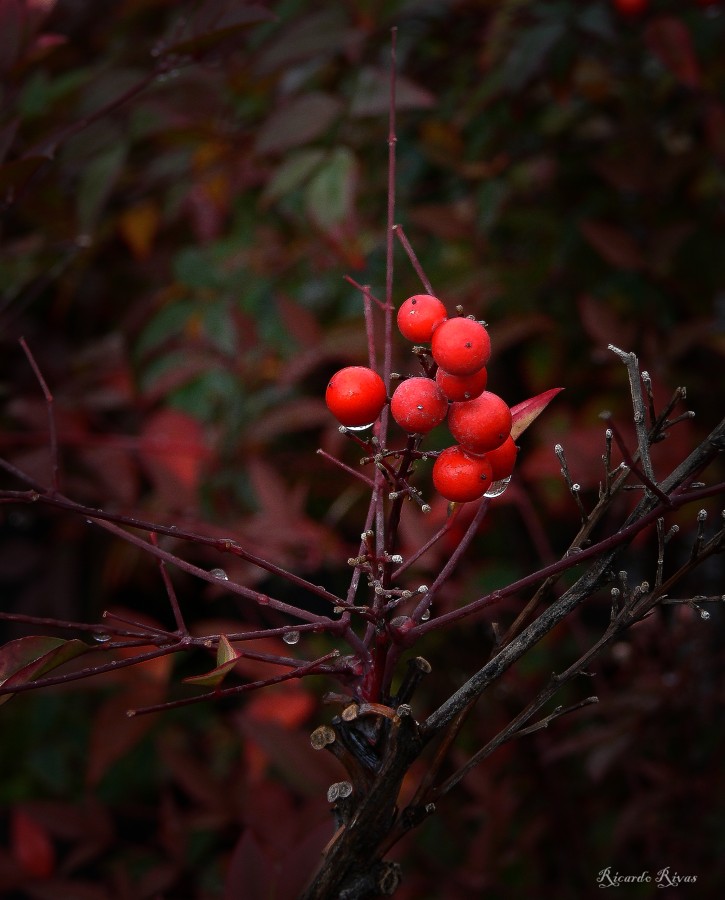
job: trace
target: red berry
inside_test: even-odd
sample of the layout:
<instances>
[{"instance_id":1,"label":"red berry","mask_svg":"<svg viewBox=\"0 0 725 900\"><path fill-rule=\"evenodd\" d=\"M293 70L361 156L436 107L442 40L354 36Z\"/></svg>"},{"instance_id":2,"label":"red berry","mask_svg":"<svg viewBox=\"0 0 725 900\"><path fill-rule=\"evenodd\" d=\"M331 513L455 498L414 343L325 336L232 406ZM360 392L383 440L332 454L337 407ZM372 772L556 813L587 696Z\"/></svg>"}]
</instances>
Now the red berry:
<instances>
[{"instance_id":1,"label":"red berry","mask_svg":"<svg viewBox=\"0 0 725 900\"><path fill-rule=\"evenodd\" d=\"M473 319L458 317L448 319L436 328L431 339L431 350L434 361L445 371L450 374L460 376L472 375L486 365L490 357L491 351L490 338L484 326Z\"/></svg>"},{"instance_id":2,"label":"red berry","mask_svg":"<svg viewBox=\"0 0 725 900\"><path fill-rule=\"evenodd\" d=\"M510 434L500 447L486 453L486 457L490 463L492 468L492 476L494 481L498 481L510 477L514 469L518 453L518 448L515 443L513 438Z\"/></svg>"},{"instance_id":3,"label":"red berry","mask_svg":"<svg viewBox=\"0 0 725 900\"><path fill-rule=\"evenodd\" d=\"M433 483L437 491L448 501L466 502L478 499L488 490L493 481L491 465L485 456L475 457L468 455L462 447L456 445L444 449L435 461L432 473Z\"/></svg>"},{"instance_id":4,"label":"red berry","mask_svg":"<svg viewBox=\"0 0 725 900\"><path fill-rule=\"evenodd\" d=\"M429 342L434 331L447 317L447 312L443 303L437 298L431 295L419 294L409 297L400 307L397 314L397 324L402 335L409 340L416 343L425 343Z\"/></svg>"},{"instance_id":5,"label":"red berry","mask_svg":"<svg viewBox=\"0 0 725 900\"><path fill-rule=\"evenodd\" d=\"M442 391L450 401L464 401L472 399L478 396L485 390L487 382L487 371L485 367L480 369L472 375L464 376L452 375L439 367L436 372L436 381Z\"/></svg>"},{"instance_id":6,"label":"red berry","mask_svg":"<svg viewBox=\"0 0 725 900\"><path fill-rule=\"evenodd\" d=\"M391 413L396 422L409 433L426 434L445 419L448 409L448 402L433 378L421 377L410 378L400 383L391 397Z\"/></svg>"},{"instance_id":7,"label":"red berry","mask_svg":"<svg viewBox=\"0 0 725 900\"><path fill-rule=\"evenodd\" d=\"M333 375L328 384L325 398L328 408L342 425L350 427L358 427L368 425L377 419L386 401L386 389L382 378L370 368L359 366L352 366L341 369Z\"/></svg>"},{"instance_id":8,"label":"red berry","mask_svg":"<svg viewBox=\"0 0 725 900\"><path fill-rule=\"evenodd\" d=\"M455 439L467 450L473 453L484 453L494 450L502 445L511 432L512 422L511 412L504 400L495 394L486 391L478 397L465 402L458 402L451 404L448 421L450 430Z\"/></svg>"}]
</instances>

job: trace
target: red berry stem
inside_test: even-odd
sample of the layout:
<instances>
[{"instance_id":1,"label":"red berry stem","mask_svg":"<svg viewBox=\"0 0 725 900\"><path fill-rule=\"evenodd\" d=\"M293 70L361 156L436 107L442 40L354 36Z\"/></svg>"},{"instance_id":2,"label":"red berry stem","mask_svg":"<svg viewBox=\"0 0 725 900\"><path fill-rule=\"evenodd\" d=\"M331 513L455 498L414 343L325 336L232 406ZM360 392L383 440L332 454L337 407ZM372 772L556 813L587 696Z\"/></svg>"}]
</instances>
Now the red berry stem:
<instances>
[{"instance_id":1,"label":"red berry stem","mask_svg":"<svg viewBox=\"0 0 725 900\"><path fill-rule=\"evenodd\" d=\"M407 238L401 225L395 224L393 229L401 244L405 250L414 269L421 281L427 294L434 294L431 284L424 271L412 247Z\"/></svg>"}]
</instances>

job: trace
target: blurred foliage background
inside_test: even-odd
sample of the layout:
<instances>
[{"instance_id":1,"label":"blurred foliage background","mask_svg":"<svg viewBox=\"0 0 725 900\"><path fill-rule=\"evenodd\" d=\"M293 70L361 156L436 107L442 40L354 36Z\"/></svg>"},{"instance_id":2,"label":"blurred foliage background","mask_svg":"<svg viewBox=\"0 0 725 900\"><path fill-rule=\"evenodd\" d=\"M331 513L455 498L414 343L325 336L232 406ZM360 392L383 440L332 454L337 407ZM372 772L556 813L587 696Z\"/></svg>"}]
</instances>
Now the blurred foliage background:
<instances>
[{"instance_id":1,"label":"blurred foliage background","mask_svg":"<svg viewBox=\"0 0 725 900\"><path fill-rule=\"evenodd\" d=\"M725 295L720 254L725 234L725 10L719 2L653 0L636 16L607 0L469 0L230 3L157 0L4 0L0 4L0 404L1 454L47 484L50 472L44 399L17 339L24 335L55 395L66 494L90 504L236 537L270 558L336 590L346 583L345 562L360 533L363 492L313 452L319 446L353 460L321 400L327 378L340 365L367 362L361 298L344 274L384 296L390 27L398 26L397 215L439 297L488 321L494 345L490 386L512 404L552 386L567 389L524 439L518 475L440 604L454 606L557 558L579 526L551 446L559 441L589 503L602 476L602 409L626 426L629 404L625 370L606 349L609 342L638 353L662 404L681 383L698 418L676 428L654 457L661 472L687 454L722 416ZM12 897L203 898L293 896L331 832L324 790L341 772L307 748L307 732L330 714L307 687L291 686L231 707L182 710L131 725L122 712L141 697L179 690L166 667L142 667L93 687L18 698L2 709L0 884ZM723 709L722 614L705 623L685 605L658 612L620 643L571 701L596 692L602 702L536 736L500 750L399 853L405 864L404 898L583 897L596 894L599 870L697 875L686 896L709 898L722 883ZM74 520L32 508L0 509L0 587L3 609L82 622L113 606L171 624L155 564ZM553 669L587 647L608 620L606 596L561 628L483 701L457 752L462 760L522 706ZM433 635L423 651L436 672L422 704L438 702L484 659L492 639L488 624ZM179 593L197 628L237 618L263 625L215 589L178 578ZM430 517L406 516L403 553L427 538L444 519L445 505L435 501ZM223 561L229 575L293 601L290 589L247 565ZM400 246L395 255L395 303L422 289ZM631 581L651 576L656 555L645 539L628 560ZM722 562L704 568L688 590L702 595L723 592ZM451 542L423 559L412 577L427 579L455 545ZM203 566L220 564L204 547L176 548ZM401 341L395 348L397 369L413 367ZM627 897L656 894L648 884L627 887ZM694 511L672 517L687 532ZM684 536L671 557L691 551ZM223 882L230 863L237 890Z\"/></svg>"}]
</instances>

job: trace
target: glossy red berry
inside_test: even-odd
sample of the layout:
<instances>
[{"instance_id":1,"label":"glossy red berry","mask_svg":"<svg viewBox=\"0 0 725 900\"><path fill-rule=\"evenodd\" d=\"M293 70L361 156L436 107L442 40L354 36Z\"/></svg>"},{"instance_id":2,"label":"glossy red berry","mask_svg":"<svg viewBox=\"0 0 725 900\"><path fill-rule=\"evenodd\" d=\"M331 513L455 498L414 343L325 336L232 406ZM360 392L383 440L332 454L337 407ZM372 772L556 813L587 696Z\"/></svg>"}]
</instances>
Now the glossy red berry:
<instances>
[{"instance_id":1,"label":"glossy red berry","mask_svg":"<svg viewBox=\"0 0 725 900\"><path fill-rule=\"evenodd\" d=\"M494 450L502 445L511 432L512 422L511 412L504 400L494 393L486 391L471 401L451 403L448 419L448 425L453 436L465 449L473 453L484 453Z\"/></svg>"},{"instance_id":2,"label":"glossy red berry","mask_svg":"<svg viewBox=\"0 0 725 900\"><path fill-rule=\"evenodd\" d=\"M485 367L480 369L472 375L464 376L452 375L439 367L436 372L436 381L441 390L450 401L464 401L472 399L478 396L485 390L487 383L487 371Z\"/></svg>"},{"instance_id":3,"label":"glossy red berry","mask_svg":"<svg viewBox=\"0 0 725 900\"><path fill-rule=\"evenodd\" d=\"M444 420L448 411L448 401L434 380L423 376L410 378L400 383L393 393L391 400L391 413L397 424L410 433L426 434Z\"/></svg>"},{"instance_id":4,"label":"glossy red berry","mask_svg":"<svg viewBox=\"0 0 725 900\"><path fill-rule=\"evenodd\" d=\"M341 369L333 375L328 384L325 398L327 406L338 421L343 425L349 427L361 427L372 423L378 418L386 401L386 390L382 378L372 369L361 366L352 366Z\"/></svg>"},{"instance_id":5,"label":"glossy red berry","mask_svg":"<svg viewBox=\"0 0 725 900\"><path fill-rule=\"evenodd\" d=\"M445 321L436 328L431 339L431 351L434 361L447 373L459 376L471 375L483 368L489 360L491 352L491 345L488 333L482 324L472 319L457 317Z\"/></svg>"},{"instance_id":6,"label":"glossy red berry","mask_svg":"<svg viewBox=\"0 0 725 900\"><path fill-rule=\"evenodd\" d=\"M492 468L492 476L494 481L498 481L510 477L514 469L517 460L518 450L513 438L510 434L500 447L486 453L486 457L490 463Z\"/></svg>"},{"instance_id":7,"label":"glossy red berry","mask_svg":"<svg viewBox=\"0 0 725 900\"><path fill-rule=\"evenodd\" d=\"M466 502L478 499L489 489L493 481L491 464L485 456L475 457L468 455L462 447L456 445L444 449L435 461L432 473L433 483L437 491L448 501Z\"/></svg>"},{"instance_id":8,"label":"glossy red berry","mask_svg":"<svg viewBox=\"0 0 725 900\"><path fill-rule=\"evenodd\" d=\"M426 294L419 294L410 297L401 304L397 314L397 324L402 335L409 340L416 343L425 343L430 342L433 332L447 318L447 312L443 303L436 297Z\"/></svg>"}]
</instances>

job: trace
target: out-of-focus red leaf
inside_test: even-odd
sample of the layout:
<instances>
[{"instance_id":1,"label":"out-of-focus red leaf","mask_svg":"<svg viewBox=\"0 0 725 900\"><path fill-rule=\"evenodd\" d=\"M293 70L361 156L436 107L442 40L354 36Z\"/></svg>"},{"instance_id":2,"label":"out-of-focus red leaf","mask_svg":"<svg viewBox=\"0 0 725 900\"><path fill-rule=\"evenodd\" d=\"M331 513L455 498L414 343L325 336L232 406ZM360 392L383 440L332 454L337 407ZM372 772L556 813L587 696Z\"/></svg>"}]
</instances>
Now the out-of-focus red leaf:
<instances>
[{"instance_id":1,"label":"out-of-focus red leaf","mask_svg":"<svg viewBox=\"0 0 725 900\"><path fill-rule=\"evenodd\" d=\"M0 5L0 71L5 72L9 71L19 58L21 53L21 46L26 22L25 5L21 0L4 0Z\"/></svg>"},{"instance_id":2,"label":"out-of-focus red leaf","mask_svg":"<svg viewBox=\"0 0 725 900\"><path fill-rule=\"evenodd\" d=\"M13 857L26 876L35 879L47 879L51 877L56 867L56 853L54 845L48 832L43 825L30 815L21 807L16 807L11 811L10 826L10 843Z\"/></svg>"},{"instance_id":3,"label":"out-of-focus red leaf","mask_svg":"<svg viewBox=\"0 0 725 900\"><path fill-rule=\"evenodd\" d=\"M299 344L305 347L315 347L319 345L321 338L321 331L320 324L317 318L312 312L286 296L278 295L276 299L276 304L287 331L294 337Z\"/></svg>"},{"instance_id":4,"label":"out-of-focus red leaf","mask_svg":"<svg viewBox=\"0 0 725 900\"><path fill-rule=\"evenodd\" d=\"M270 762L280 773L286 782L304 795L311 795L317 792L324 792L329 784L329 761L311 747L308 735L288 729L274 722L248 718L243 710L237 720L240 729L245 738L258 746Z\"/></svg>"},{"instance_id":5,"label":"out-of-focus red leaf","mask_svg":"<svg viewBox=\"0 0 725 900\"><path fill-rule=\"evenodd\" d=\"M695 51L690 33L682 18L672 15L662 15L650 20L645 29L645 40L650 50L671 73L683 84L692 88L700 87L702 78L700 65Z\"/></svg>"},{"instance_id":6,"label":"out-of-focus red leaf","mask_svg":"<svg viewBox=\"0 0 725 900\"><path fill-rule=\"evenodd\" d=\"M635 325L631 322L626 322L615 313L607 303L597 299L588 293L579 298L578 304L581 322L585 330L603 356L606 352L606 347L611 343L619 347L631 347L635 334Z\"/></svg>"},{"instance_id":7,"label":"out-of-focus red leaf","mask_svg":"<svg viewBox=\"0 0 725 900\"><path fill-rule=\"evenodd\" d=\"M367 37L363 31L349 27L347 11L341 5L331 4L321 9L301 15L288 26L274 33L267 45L260 51L255 69L259 75L266 75L277 70L285 70L292 64L300 60L313 59L318 63L327 54L338 54L343 46L348 53L354 53L355 45L361 43Z\"/></svg>"},{"instance_id":8,"label":"out-of-focus red leaf","mask_svg":"<svg viewBox=\"0 0 725 900\"><path fill-rule=\"evenodd\" d=\"M20 119L16 118L9 122L0 129L0 164L5 158L8 151L12 145L16 135Z\"/></svg>"},{"instance_id":9,"label":"out-of-focus red leaf","mask_svg":"<svg viewBox=\"0 0 725 900\"><path fill-rule=\"evenodd\" d=\"M89 646L83 642L75 639L67 640L55 637L30 636L13 640L0 648L0 684L4 688L25 684L40 677L48 672L89 651ZM6 702L13 694L0 695L0 704Z\"/></svg>"},{"instance_id":10,"label":"out-of-focus red leaf","mask_svg":"<svg viewBox=\"0 0 725 900\"><path fill-rule=\"evenodd\" d=\"M251 829L247 828L244 831L235 848L227 871L224 900L238 900L242 897L257 898L261 900L271 900L275 895L275 886L271 877L273 862L263 850Z\"/></svg>"},{"instance_id":11,"label":"out-of-focus red leaf","mask_svg":"<svg viewBox=\"0 0 725 900\"><path fill-rule=\"evenodd\" d=\"M163 48L166 53L182 56L187 55L198 56L208 52L231 38L236 38L243 30L273 17L272 13L260 5L241 5L214 0L203 4L187 24L186 37Z\"/></svg>"},{"instance_id":12,"label":"out-of-focus red leaf","mask_svg":"<svg viewBox=\"0 0 725 900\"><path fill-rule=\"evenodd\" d=\"M604 259L615 267L627 270L636 270L644 267L644 256L636 241L628 234L617 226L613 226L603 222L590 219L584 219L579 222L579 227L587 241L600 255Z\"/></svg>"},{"instance_id":13,"label":"out-of-focus red leaf","mask_svg":"<svg viewBox=\"0 0 725 900\"><path fill-rule=\"evenodd\" d=\"M512 418L512 426L511 435L515 440L524 432L549 404L553 398L563 390L563 388L553 388L526 400L516 405L511 408Z\"/></svg>"},{"instance_id":14,"label":"out-of-focus red leaf","mask_svg":"<svg viewBox=\"0 0 725 900\"><path fill-rule=\"evenodd\" d=\"M299 728L310 716L316 707L316 700L309 691L299 684L287 682L273 687L268 688L254 694L245 705L245 715L259 721L274 722L286 728L292 729Z\"/></svg>"},{"instance_id":15,"label":"out-of-focus red leaf","mask_svg":"<svg viewBox=\"0 0 725 900\"><path fill-rule=\"evenodd\" d=\"M142 464L153 481L156 490L163 502L175 508L194 506L196 499L196 492L203 467L211 455L201 424L190 415L176 409L163 409L151 417L145 424L139 440L139 456Z\"/></svg>"},{"instance_id":16,"label":"out-of-focus red leaf","mask_svg":"<svg viewBox=\"0 0 725 900\"><path fill-rule=\"evenodd\" d=\"M725 106L721 103L714 99L709 102L705 113L704 122L708 144L712 152L722 161L725 157Z\"/></svg>"},{"instance_id":17,"label":"out-of-focus red leaf","mask_svg":"<svg viewBox=\"0 0 725 900\"><path fill-rule=\"evenodd\" d=\"M133 504L138 496L139 480L136 466L131 455L126 449L112 446L112 437L107 445L85 446L81 444L77 451L79 456L87 467L93 471L100 484L100 489L107 500L113 500L128 506Z\"/></svg>"},{"instance_id":18,"label":"out-of-focus red leaf","mask_svg":"<svg viewBox=\"0 0 725 900\"><path fill-rule=\"evenodd\" d=\"M154 721L152 716L126 716L127 711L141 706L157 704L164 699L165 688L160 684L151 680L145 680L126 686L106 699L94 715L89 747L86 774L87 785L96 786L113 764L123 757L139 743L153 725Z\"/></svg>"},{"instance_id":19,"label":"out-of-focus red leaf","mask_svg":"<svg viewBox=\"0 0 725 900\"><path fill-rule=\"evenodd\" d=\"M48 158L44 156L29 156L10 161L0 166L0 193L19 188L31 177L40 166L48 162Z\"/></svg>"},{"instance_id":20,"label":"out-of-focus red leaf","mask_svg":"<svg viewBox=\"0 0 725 900\"><path fill-rule=\"evenodd\" d=\"M296 97L288 103L275 109L257 132L256 149L258 153L279 153L308 143L325 132L340 112L341 104L338 99L320 91L303 94Z\"/></svg>"}]
</instances>

